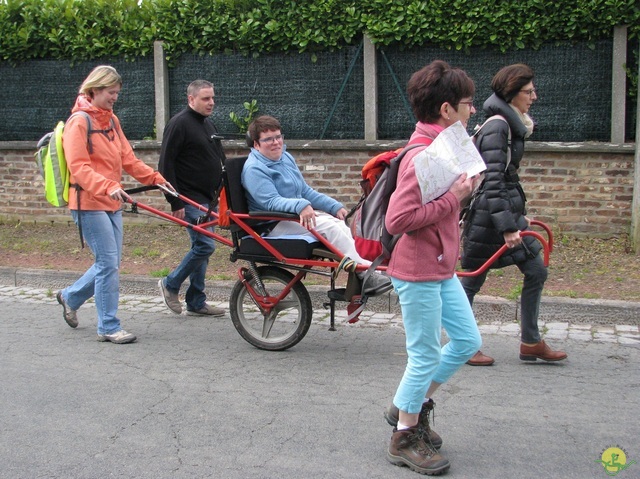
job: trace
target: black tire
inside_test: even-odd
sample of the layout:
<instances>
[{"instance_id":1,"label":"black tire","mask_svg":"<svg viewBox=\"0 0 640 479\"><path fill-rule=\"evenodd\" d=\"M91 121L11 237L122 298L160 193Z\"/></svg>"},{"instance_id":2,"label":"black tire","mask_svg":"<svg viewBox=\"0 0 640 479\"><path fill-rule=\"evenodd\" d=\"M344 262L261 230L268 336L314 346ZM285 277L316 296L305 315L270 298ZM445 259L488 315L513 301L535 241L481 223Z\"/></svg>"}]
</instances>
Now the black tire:
<instances>
[{"instance_id":1,"label":"black tire","mask_svg":"<svg viewBox=\"0 0 640 479\"><path fill-rule=\"evenodd\" d=\"M280 351L285 350L295 345L303 339L310 327L313 313L311 300L309 294L304 285L300 282L295 283L287 296L279 302L275 309L275 317L271 319L260 311L241 281L237 281L230 295L230 315L235 328L244 339L257 348L272 351ZM267 294L274 296L278 295L291 280L295 276L290 272L281 268L269 266L257 267L258 274L265 287ZM252 287L256 287L255 278L249 280Z\"/></svg>"}]
</instances>

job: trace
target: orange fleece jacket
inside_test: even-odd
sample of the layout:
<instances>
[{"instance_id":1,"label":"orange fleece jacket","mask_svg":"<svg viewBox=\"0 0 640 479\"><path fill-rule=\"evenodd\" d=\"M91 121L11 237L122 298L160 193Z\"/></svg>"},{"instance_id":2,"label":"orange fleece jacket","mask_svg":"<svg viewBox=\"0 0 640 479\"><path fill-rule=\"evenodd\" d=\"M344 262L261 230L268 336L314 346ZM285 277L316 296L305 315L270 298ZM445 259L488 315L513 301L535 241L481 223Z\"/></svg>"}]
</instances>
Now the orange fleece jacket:
<instances>
[{"instance_id":1,"label":"orange fleece jacket","mask_svg":"<svg viewBox=\"0 0 640 479\"><path fill-rule=\"evenodd\" d=\"M84 96L80 95L72 111L85 111L91 116L91 130L108 130L111 126L111 117L114 119L116 130L108 133L91 133L91 140L94 153L90 154L87 139L87 122L83 115L77 115L70 119L65 126L63 134L63 148L71 176L71 184L78 184L81 188L80 210L116 211L121 208L121 202L108 196L118 189L122 188L121 183L123 170L145 186L165 183L164 177L135 156L132 148L122 130L119 121L112 111L99 109L91 105ZM71 188L69 196L69 209L78 210L76 188Z\"/></svg>"}]
</instances>

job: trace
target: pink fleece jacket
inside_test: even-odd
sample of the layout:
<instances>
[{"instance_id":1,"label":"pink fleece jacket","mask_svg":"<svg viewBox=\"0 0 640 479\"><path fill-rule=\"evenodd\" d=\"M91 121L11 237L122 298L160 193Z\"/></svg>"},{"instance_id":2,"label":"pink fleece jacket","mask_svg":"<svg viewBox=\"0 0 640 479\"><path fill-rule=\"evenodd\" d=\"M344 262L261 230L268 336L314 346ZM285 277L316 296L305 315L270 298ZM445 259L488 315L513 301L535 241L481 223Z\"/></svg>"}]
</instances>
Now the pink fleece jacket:
<instances>
[{"instance_id":1,"label":"pink fleece jacket","mask_svg":"<svg viewBox=\"0 0 640 479\"><path fill-rule=\"evenodd\" d=\"M448 192L427 204L423 204L413 159L423 149L417 148L408 153L402 160L398 174L397 187L391 197L385 221L386 228L392 235L403 233L392 253L386 273L398 279L414 282L445 280L453 276L459 255L459 218L460 204L454 193ZM429 145L444 128L438 125L418 122L410 141L418 139Z\"/></svg>"}]
</instances>

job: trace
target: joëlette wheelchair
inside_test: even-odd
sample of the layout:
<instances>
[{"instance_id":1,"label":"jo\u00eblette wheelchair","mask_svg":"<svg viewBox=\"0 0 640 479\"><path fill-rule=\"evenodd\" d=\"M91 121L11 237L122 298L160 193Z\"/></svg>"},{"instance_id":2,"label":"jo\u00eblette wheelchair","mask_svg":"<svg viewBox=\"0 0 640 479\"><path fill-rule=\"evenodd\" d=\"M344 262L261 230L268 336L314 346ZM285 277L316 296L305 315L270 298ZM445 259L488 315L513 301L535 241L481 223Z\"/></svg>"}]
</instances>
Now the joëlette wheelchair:
<instances>
[{"instance_id":1,"label":"jo\u00eblette wheelchair","mask_svg":"<svg viewBox=\"0 0 640 479\"><path fill-rule=\"evenodd\" d=\"M217 212L208 210L185 196L173 193L184 202L202 210L205 214L202 221L195 225L179 219L140 202L131 201L131 212L137 213L139 208L208 236L232 249L230 256L231 262L242 261L247 264L238 268L238 278L232 289L229 302L230 315L235 328L244 339L257 348L272 351L286 350L299 343L311 327L313 309L310 295L303 282L308 274L316 274L330 278L330 286L327 292L328 300L322 305L330 310L330 330L335 330L336 302L347 302L347 322L356 322L368 299L363 292L362 283L355 273L368 269L363 265L355 265L323 237L313 230L314 240L307 237L264 237L278 221L299 221L298 215L286 213L249 211L240 177L247 156L227 158L223 170L223 179L228 207L231 239L205 228L219 225ZM531 225L541 227L546 233L547 239L531 229L521 234L533 236L543 245L544 264L548 265L553 245L553 237L550 228L542 222L532 220ZM458 276L473 276L483 273L507 250L504 244L481 268L470 272L457 272ZM336 287L336 279L342 270L347 271L348 277L345 287ZM159 187L143 187L126 190L130 195ZM386 266L379 266L378 270L385 270Z\"/></svg>"},{"instance_id":2,"label":"jo\u00eblette wheelchair","mask_svg":"<svg viewBox=\"0 0 640 479\"><path fill-rule=\"evenodd\" d=\"M298 215L288 213L249 211L241 178L242 169L247 157L234 157L226 159L223 170L223 184L225 188L230 226L231 240L205 228L218 225L218 214L213 211L207 211L199 204L182 195L176 194L182 201L205 212L205 219L196 225L191 224L137 201L131 201L131 212L136 213L139 208L208 236L232 248L230 258L231 262L242 261L247 264L238 268L238 279L232 288L229 304L230 315L235 328L244 339L259 349L277 351L288 349L302 340L310 328L313 312L311 297L303 282L307 274L316 274L329 278L328 299L322 305L330 311L330 330L335 330L336 302L347 302L348 322L355 323L369 298L364 294L361 279L354 273L367 270L367 266L354 264L315 230L311 230L315 238L304 236L271 238L264 236L280 221L299 221ZM342 270L349 275L345 287L337 287L337 277ZM143 187L127 190L129 195L157 187ZM387 269L382 265L379 270Z\"/></svg>"}]
</instances>

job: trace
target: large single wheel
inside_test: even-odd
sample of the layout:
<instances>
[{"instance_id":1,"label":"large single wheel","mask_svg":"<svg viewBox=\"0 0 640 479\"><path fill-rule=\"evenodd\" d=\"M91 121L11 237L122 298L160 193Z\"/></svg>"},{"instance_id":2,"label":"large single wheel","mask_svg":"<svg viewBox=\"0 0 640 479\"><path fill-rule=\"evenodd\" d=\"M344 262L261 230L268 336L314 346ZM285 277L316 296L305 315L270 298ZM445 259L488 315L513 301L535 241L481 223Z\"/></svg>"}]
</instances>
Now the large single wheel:
<instances>
[{"instance_id":1,"label":"large single wheel","mask_svg":"<svg viewBox=\"0 0 640 479\"><path fill-rule=\"evenodd\" d=\"M287 295L268 313L263 313L257 305L242 282L238 280L232 289L230 300L230 313L233 324L241 336L248 342L259 349L275 351L285 350L295 345L303 339L310 327L313 313L311 300L308 292L301 282L295 283ZM256 268L258 275L267 295L273 297L278 296L294 277L292 273L282 268L266 266ZM262 286L247 272L249 284L258 292Z\"/></svg>"}]
</instances>

